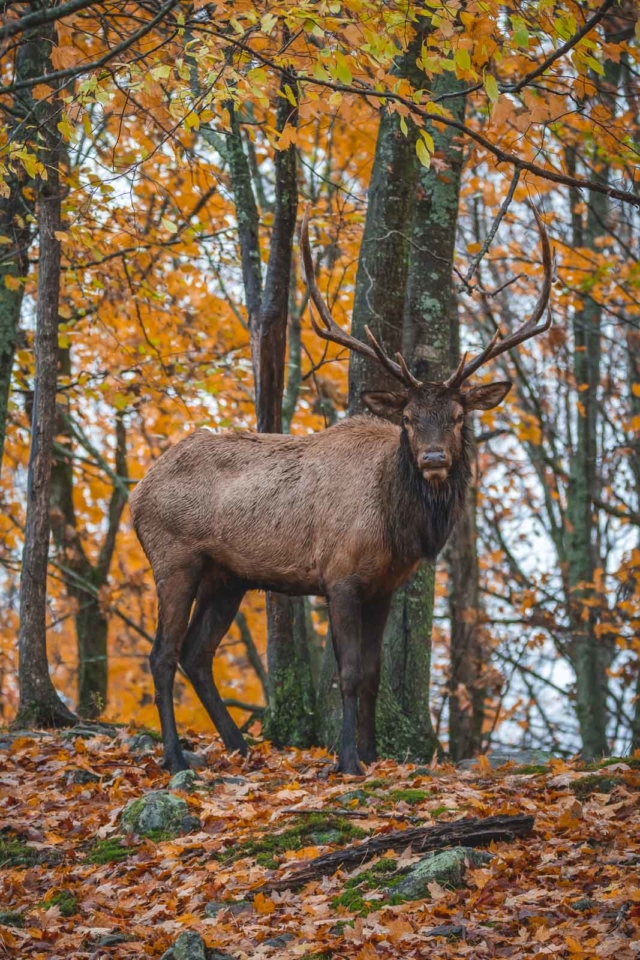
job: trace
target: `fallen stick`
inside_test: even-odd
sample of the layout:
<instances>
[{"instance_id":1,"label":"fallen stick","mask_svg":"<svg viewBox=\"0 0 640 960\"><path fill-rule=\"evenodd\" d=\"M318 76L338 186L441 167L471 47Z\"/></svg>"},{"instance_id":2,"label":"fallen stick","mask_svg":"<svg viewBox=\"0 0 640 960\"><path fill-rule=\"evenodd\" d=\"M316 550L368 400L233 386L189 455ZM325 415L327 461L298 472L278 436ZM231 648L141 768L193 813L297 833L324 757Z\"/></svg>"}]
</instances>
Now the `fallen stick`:
<instances>
[{"instance_id":1,"label":"fallen stick","mask_svg":"<svg viewBox=\"0 0 640 960\"><path fill-rule=\"evenodd\" d=\"M426 852L451 846L485 846L493 842L508 842L527 835L533 830L534 817L526 815L501 815L482 819L471 818L425 827L418 827L378 834L366 840L315 858L302 868L280 879L275 880L263 886L262 891L276 891L296 888L325 875L331 874L340 867L355 867L390 849L402 851L411 846L413 852Z\"/></svg>"}]
</instances>

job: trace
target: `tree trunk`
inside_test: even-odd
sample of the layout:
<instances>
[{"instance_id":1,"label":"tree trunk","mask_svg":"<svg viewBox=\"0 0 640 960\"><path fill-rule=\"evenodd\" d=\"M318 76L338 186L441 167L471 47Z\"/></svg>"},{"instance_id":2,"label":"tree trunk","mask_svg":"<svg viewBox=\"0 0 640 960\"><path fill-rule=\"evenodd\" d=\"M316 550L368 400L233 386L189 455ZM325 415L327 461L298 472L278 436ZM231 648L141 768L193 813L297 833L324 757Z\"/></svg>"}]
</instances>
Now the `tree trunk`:
<instances>
[{"instance_id":1,"label":"tree trunk","mask_svg":"<svg viewBox=\"0 0 640 960\"><path fill-rule=\"evenodd\" d=\"M58 99L42 100L38 110L39 127L43 142L41 156L49 178L39 181L38 199L39 257L35 349L36 377L27 486L27 515L21 581L19 647L19 676L20 698L15 724L19 726L41 725L54 726L72 723L75 719L57 695L49 675L46 646L46 590L50 527L49 506L51 479L52 449L56 431L56 394L58 359L58 319L60 280L60 241L55 237L61 228L60 139L56 126L60 105Z\"/></svg>"},{"instance_id":2,"label":"tree trunk","mask_svg":"<svg viewBox=\"0 0 640 960\"><path fill-rule=\"evenodd\" d=\"M451 629L450 641L449 706L449 754L455 762L477 755L481 749L486 696L484 677L488 658L485 647L480 619L480 606L476 519L477 505L476 468L463 514L452 534L447 552L449 568L449 605Z\"/></svg>"},{"instance_id":3,"label":"tree trunk","mask_svg":"<svg viewBox=\"0 0 640 960\"><path fill-rule=\"evenodd\" d=\"M7 423L11 380L24 288L23 282L29 270L28 251L32 236L32 229L27 217L33 214L34 204L32 192L24 190L25 186L34 184L23 173L9 171L6 178L8 196L0 196L0 235L9 239L11 245L0 247L0 469L1 473ZM28 40L21 44L17 52L15 78L16 82L29 80L42 74L46 60L47 50L44 44ZM12 106L13 114L5 113L10 126L18 126L33 108L34 102L29 89L15 95Z\"/></svg>"},{"instance_id":4,"label":"tree trunk","mask_svg":"<svg viewBox=\"0 0 640 960\"><path fill-rule=\"evenodd\" d=\"M452 282L452 268L457 224L462 158L460 147L450 127L442 131L432 130L437 157L448 164L447 171L419 168L416 195L411 204L413 214L406 289L403 307L403 352L413 371L420 379L441 380L447 376L456 360L457 320ZM399 758L409 756L428 761L439 746L430 716L430 686L431 640L436 565L424 562L411 581L396 593L385 638L382 690L379 713L380 741L386 752ZM434 90L437 94L458 92L462 85L448 73L435 80ZM447 100L448 109L461 120L464 113L464 98ZM389 688L400 711L389 709Z\"/></svg>"},{"instance_id":5,"label":"tree trunk","mask_svg":"<svg viewBox=\"0 0 640 960\"><path fill-rule=\"evenodd\" d=\"M582 309L573 315L574 373L576 385L576 444L570 468L567 510L569 525L567 544L569 595L569 612L572 632L569 650L576 677L576 708L584 755L588 759L608 754L607 729L607 705L608 683L606 671L608 657L604 642L597 637L598 603L594 585L595 571L601 565L597 523L593 502L599 495L597 464L600 421L598 394L600 382L601 332L602 308L592 299L586 298ZM591 192L589 196L587 219L583 237L582 223L574 219L574 243L597 251L597 239L605 233L608 204L606 196ZM598 176L606 181L606 169ZM578 201L578 197L572 196L572 207Z\"/></svg>"}]
</instances>

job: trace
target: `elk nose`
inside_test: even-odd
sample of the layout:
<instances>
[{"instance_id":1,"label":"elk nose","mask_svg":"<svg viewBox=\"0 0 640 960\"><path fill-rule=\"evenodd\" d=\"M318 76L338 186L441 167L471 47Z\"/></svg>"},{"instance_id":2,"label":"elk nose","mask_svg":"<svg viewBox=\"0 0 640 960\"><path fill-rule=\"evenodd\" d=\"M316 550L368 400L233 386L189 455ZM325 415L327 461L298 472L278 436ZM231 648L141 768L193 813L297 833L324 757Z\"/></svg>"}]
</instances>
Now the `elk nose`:
<instances>
[{"instance_id":1,"label":"elk nose","mask_svg":"<svg viewBox=\"0 0 640 960\"><path fill-rule=\"evenodd\" d=\"M422 454L422 462L423 468L436 469L448 466L448 455L442 450L437 450L435 451L429 451Z\"/></svg>"}]
</instances>

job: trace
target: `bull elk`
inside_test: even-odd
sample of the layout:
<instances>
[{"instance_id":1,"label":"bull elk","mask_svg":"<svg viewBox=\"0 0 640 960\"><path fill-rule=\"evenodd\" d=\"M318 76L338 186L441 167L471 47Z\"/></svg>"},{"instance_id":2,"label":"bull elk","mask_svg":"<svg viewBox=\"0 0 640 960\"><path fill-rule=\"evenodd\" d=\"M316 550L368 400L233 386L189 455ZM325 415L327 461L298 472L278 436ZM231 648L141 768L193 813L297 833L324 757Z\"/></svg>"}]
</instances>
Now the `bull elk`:
<instances>
[{"instance_id":1,"label":"bull elk","mask_svg":"<svg viewBox=\"0 0 640 960\"><path fill-rule=\"evenodd\" d=\"M312 436L257 435L246 431L218 434L199 429L166 452L152 467L131 496L132 520L155 577L159 608L157 633L150 659L164 743L164 765L173 772L188 767L179 743L173 704L173 688L177 662L181 664L228 749L247 753L246 743L222 701L212 676L212 660L247 590L260 589L295 595L317 595L327 598L343 703L338 771L356 775L376 757L375 710L380 675L381 643L393 593L425 558L434 560L446 541L461 510L470 477L470 428L466 417L473 410L490 410L502 402L512 386L508 380L464 387L469 377L488 361L549 328L550 316L543 320L552 284L552 259L546 230L536 211L544 264L542 291L529 321L503 340L497 331L485 349L469 362L465 354L454 373L443 382L422 382L412 375L402 355L390 359L367 327L367 344L347 334L336 324L315 283L306 213L302 223L300 241L305 279L322 324L311 313L315 334L381 364L403 387L397 392L367 392L362 399L374 416L354 416Z\"/></svg>"}]
</instances>

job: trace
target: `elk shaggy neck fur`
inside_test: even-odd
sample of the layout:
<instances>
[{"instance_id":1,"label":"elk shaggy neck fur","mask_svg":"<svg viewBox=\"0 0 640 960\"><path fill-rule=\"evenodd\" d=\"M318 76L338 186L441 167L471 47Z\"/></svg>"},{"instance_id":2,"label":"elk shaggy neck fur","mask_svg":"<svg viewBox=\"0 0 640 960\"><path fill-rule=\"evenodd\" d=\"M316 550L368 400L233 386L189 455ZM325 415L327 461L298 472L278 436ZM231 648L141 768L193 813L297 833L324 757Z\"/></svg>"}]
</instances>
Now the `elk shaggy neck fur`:
<instances>
[{"instance_id":1,"label":"elk shaggy neck fur","mask_svg":"<svg viewBox=\"0 0 640 960\"><path fill-rule=\"evenodd\" d=\"M420 555L430 561L434 561L446 542L462 511L471 476L470 458L471 438L469 427L465 424L463 428L461 456L453 464L446 481L439 484L433 484L424 479L421 471L417 468L405 428L401 430L394 471L395 495L392 501L394 508L390 515L390 541L395 552L401 552L403 543L418 534ZM416 545L412 543L406 547L407 555L415 555Z\"/></svg>"}]
</instances>

